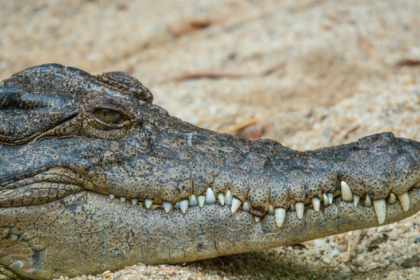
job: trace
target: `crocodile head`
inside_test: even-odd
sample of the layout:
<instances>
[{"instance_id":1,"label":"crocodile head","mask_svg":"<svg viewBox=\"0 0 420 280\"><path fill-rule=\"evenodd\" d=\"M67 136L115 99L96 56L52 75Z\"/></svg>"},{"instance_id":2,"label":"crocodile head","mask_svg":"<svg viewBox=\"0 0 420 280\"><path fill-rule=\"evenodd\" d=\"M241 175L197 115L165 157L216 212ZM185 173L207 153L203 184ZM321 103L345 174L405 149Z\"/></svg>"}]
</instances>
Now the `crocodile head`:
<instances>
[{"instance_id":1,"label":"crocodile head","mask_svg":"<svg viewBox=\"0 0 420 280\"><path fill-rule=\"evenodd\" d=\"M0 273L28 278L41 279L99 273L104 270L114 270L136 263L176 263L285 245L357 229L376 226L405 218L420 210L420 165L420 143L395 137L391 132L365 137L354 143L312 151L294 151L272 140L252 141L199 128L170 115L163 109L152 103L152 94L137 80L121 72L115 72L94 76L80 70L55 64L29 68L0 83L0 265Z\"/></svg>"}]
</instances>

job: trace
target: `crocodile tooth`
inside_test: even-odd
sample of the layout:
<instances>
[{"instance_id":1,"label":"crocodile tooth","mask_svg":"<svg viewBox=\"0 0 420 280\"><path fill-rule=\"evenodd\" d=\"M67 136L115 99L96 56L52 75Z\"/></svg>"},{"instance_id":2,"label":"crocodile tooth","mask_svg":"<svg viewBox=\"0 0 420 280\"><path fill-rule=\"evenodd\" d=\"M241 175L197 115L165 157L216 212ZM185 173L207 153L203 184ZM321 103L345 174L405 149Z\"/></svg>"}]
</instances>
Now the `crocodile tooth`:
<instances>
[{"instance_id":1,"label":"crocodile tooth","mask_svg":"<svg viewBox=\"0 0 420 280\"><path fill-rule=\"evenodd\" d=\"M206 194L206 203L208 204L212 204L216 202L216 199L214 193L211 188L208 188Z\"/></svg>"},{"instance_id":2,"label":"crocodile tooth","mask_svg":"<svg viewBox=\"0 0 420 280\"><path fill-rule=\"evenodd\" d=\"M152 205L153 202L152 199L145 199L145 205L148 210Z\"/></svg>"},{"instance_id":3,"label":"crocodile tooth","mask_svg":"<svg viewBox=\"0 0 420 280\"><path fill-rule=\"evenodd\" d=\"M394 193L390 193L390 195L388 199L388 203L393 204L397 201L397 198L395 194Z\"/></svg>"},{"instance_id":4,"label":"crocodile tooth","mask_svg":"<svg viewBox=\"0 0 420 280\"><path fill-rule=\"evenodd\" d=\"M292 204L290 206L290 211L295 212L295 206L296 205Z\"/></svg>"},{"instance_id":5,"label":"crocodile tooth","mask_svg":"<svg viewBox=\"0 0 420 280\"><path fill-rule=\"evenodd\" d=\"M135 205L137 204L138 200L139 199L131 199L132 204Z\"/></svg>"},{"instance_id":6,"label":"crocodile tooth","mask_svg":"<svg viewBox=\"0 0 420 280\"><path fill-rule=\"evenodd\" d=\"M198 200L200 207L203 207L206 200L206 197L204 196L198 196Z\"/></svg>"},{"instance_id":7,"label":"crocodile tooth","mask_svg":"<svg viewBox=\"0 0 420 280\"><path fill-rule=\"evenodd\" d=\"M190 199L189 205L192 206L197 206L198 204L198 202L195 195L192 195Z\"/></svg>"},{"instance_id":8,"label":"crocodile tooth","mask_svg":"<svg viewBox=\"0 0 420 280\"><path fill-rule=\"evenodd\" d=\"M269 209L269 213L270 215L274 215L275 212L273 207L270 203Z\"/></svg>"},{"instance_id":9,"label":"crocodile tooth","mask_svg":"<svg viewBox=\"0 0 420 280\"><path fill-rule=\"evenodd\" d=\"M408 193L406 191L406 193L399 195L398 194L398 199L399 199L401 204L404 211L408 211L410 207L410 201Z\"/></svg>"},{"instance_id":10,"label":"crocodile tooth","mask_svg":"<svg viewBox=\"0 0 420 280\"><path fill-rule=\"evenodd\" d=\"M243 211L248 212L250 212L250 207L248 202L245 202L243 205Z\"/></svg>"},{"instance_id":11,"label":"crocodile tooth","mask_svg":"<svg viewBox=\"0 0 420 280\"><path fill-rule=\"evenodd\" d=\"M352 201L353 199L353 195L349 186L346 182L342 181L341 184L342 199L345 201Z\"/></svg>"},{"instance_id":12,"label":"crocodile tooth","mask_svg":"<svg viewBox=\"0 0 420 280\"><path fill-rule=\"evenodd\" d=\"M255 221L258 223L261 219L260 217L254 216Z\"/></svg>"},{"instance_id":13,"label":"crocodile tooth","mask_svg":"<svg viewBox=\"0 0 420 280\"><path fill-rule=\"evenodd\" d=\"M316 197L312 198L312 202L314 210L314 211L318 212L320 209L320 199L318 198L314 198Z\"/></svg>"},{"instance_id":14,"label":"crocodile tooth","mask_svg":"<svg viewBox=\"0 0 420 280\"><path fill-rule=\"evenodd\" d=\"M218 196L218 200L220 201L221 205L224 205L225 203L225 195L223 193L219 193Z\"/></svg>"},{"instance_id":15,"label":"crocodile tooth","mask_svg":"<svg viewBox=\"0 0 420 280\"><path fill-rule=\"evenodd\" d=\"M329 206L330 205L328 197L326 194L323 194L324 207Z\"/></svg>"},{"instance_id":16,"label":"crocodile tooth","mask_svg":"<svg viewBox=\"0 0 420 280\"><path fill-rule=\"evenodd\" d=\"M372 206L372 202L369 195L367 193L365 203L366 208L367 207L371 207Z\"/></svg>"},{"instance_id":17,"label":"crocodile tooth","mask_svg":"<svg viewBox=\"0 0 420 280\"><path fill-rule=\"evenodd\" d=\"M374 200L373 203L376 214L378 219L378 223L381 224L383 224L385 220L386 216L386 204L385 199L380 199L382 200Z\"/></svg>"},{"instance_id":18,"label":"crocodile tooth","mask_svg":"<svg viewBox=\"0 0 420 280\"><path fill-rule=\"evenodd\" d=\"M230 190L229 189L226 193L225 202L226 205L231 205L232 203L232 195Z\"/></svg>"},{"instance_id":19,"label":"crocodile tooth","mask_svg":"<svg viewBox=\"0 0 420 280\"><path fill-rule=\"evenodd\" d=\"M353 198L354 200L354 205L356 208L360 200L360 196L359 196L355 194Z\"/></svg>"},{"instance_id":20,"label":"crocodile tooth","mask_svg":"<svg viewBox=\"0 0 420 280\"><path fill-rule=\"evenodd\" d=\"M294 204L296 205L295 206L298 219L302 219L303 218L304 208L304 203L302 202L298 202Z\"/></svg>"},{"instance_id":21,"label":"crocodile tooth","mask_svg":"<svg viewBox=\"0 0 420 280\"><path fill-rule=\"evenodd\" d=\"M172 203L168 202L163 202L163 205L162 203L165 212L168 213L170 212L172 207Z\"/></svg>"},{"instance_id":22,"label":"crocodile tooth","mask_svg":"<svg viewBox=\"0 0 420 280\"><path fill-rule=\"evenodd\" d=\"M278 227L281 227L283 225L286 215L286 209L282 208L276 208L275 211L275 220Z\"/></svg>"},{"instance_id":23,"label":"crocodile tooth","mask_svg":"<svg viewBox=\"0 0 420 280\"><path fill-rule=\"evenodd\" d=\"M179 202L176 202L174 206L174 209L178 210L180 207L179 206Z\"/></svg>"},{"instance_id":24,"label":"crocodile tooth","mask_svg":"<svg viewBox=\"0 0 420 280\"><path fill-rule=\"evenodd\" d=\"M333 193L329 193L328 196L329 204L331 205L333 202L334 194Z\"/></svg>"},{"instance_id":25,"label":"crocodile tooth","mask_svg":"<svg viewBox=\"0 0 420 280\"><path fill-rule=\"evenodd\" d=\"M179 206L182 212L185 214L188 208L189 203L188 200L182 200L179 204Z\"/></svg>"},{"instance_id":26,"label":"crocodile tooth","mask_svg":"<svg viewBox=\"0 0 420 280\"><path fill-rule=\"evenodd\" d=\"M120 201L125 202L126 198L127 197L122 196L121 198L120 196Z\"/></svg>"},{"instance_id":27,"label":"crocodile tooth","mask_svg":"<svg viewBox=\"0 0 420 280\"><path fill-rule=\"evenodd\" d=\"M232 201L231 212L234 213L238 210L241 205L241 201L239 199L235 198L234 197Z\"/></svg>"},{"instance_id":28,"label":"crocodile tooth","mask_svg":"<svg viewBox=\"0 0 420 280\"><path fill-rule=\"evenodd\" d=\"M113 194L109 194L109 197L111 200L115 198L115 195Z\"/></svg>"}]
</instances>

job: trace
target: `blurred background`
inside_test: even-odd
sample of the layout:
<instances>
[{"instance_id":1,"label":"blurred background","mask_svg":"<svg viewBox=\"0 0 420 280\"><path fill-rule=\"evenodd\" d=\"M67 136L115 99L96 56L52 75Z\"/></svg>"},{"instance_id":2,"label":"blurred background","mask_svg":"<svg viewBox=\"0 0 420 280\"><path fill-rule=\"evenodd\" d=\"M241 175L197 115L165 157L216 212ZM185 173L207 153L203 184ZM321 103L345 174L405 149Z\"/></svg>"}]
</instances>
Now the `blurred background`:
<instances>
[{"instance_id":1,"label":"blurred background","mask_svg":"<svg viewBox=\"0 0 420 280\"><path fill-rule=\"evenodd\" d=\"M294 149L305 150L346 143L370 134L391 130L396 136L420 140L420 0L389 0L377 1L353 0L339 1L335 0L223 1L170 0L116 1L107 0L41 1L14 1L0 0L0 80L8 78L14 73L35 65L54 62L82 69L92 74L114 71L123 71L137 78L154 93L154 102L185 121L210 129L242 136L249 139L272 138ZM420 255L419 246L410 247L414 240L409 237L400 252L385 256L391 247L357 256L346 262L346 238L340 235L335 242L308 242L305 246L313 251L287 250L280 263L271 258L272 251L258 255L245 254L243 258L263 259L277 268L272 270L249 264L250 270L235 264L231 270L240 275L264 275L278 279L285 279L290 264L300 265L294 272L307 269L306 261L312 253L320 255L312 260L313 269L307 275L320 275L325 278L338 279L337 272L346 277L359 270L374 271L399 271L407 254ZM319 273L317 262L327 267L340 268L332 274ZM413 217L410 227L419 234L419 217ZM381 253L385 254L376 262L373 257Z\"/></svg>"}]
</instances>

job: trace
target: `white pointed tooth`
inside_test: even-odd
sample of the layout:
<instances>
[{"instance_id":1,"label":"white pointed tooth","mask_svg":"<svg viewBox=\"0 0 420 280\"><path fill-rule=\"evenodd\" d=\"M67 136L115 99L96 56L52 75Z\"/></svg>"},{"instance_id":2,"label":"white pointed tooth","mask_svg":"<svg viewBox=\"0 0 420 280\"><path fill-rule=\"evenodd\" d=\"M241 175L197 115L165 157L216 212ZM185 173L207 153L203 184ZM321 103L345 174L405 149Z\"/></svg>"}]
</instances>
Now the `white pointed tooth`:
<instances>
[{"instance_id":1,"label":"white pointed tooth","mask_svg":"<svg viewBox=\"0 0 420 280\"><path fill-rule=\"evenodd\" d=\"M367 207L371 207L372 206L372 202L370 197L367 193L365 203L366 208Z\"/></svg>"},{"instance_id":2,"label":"white pointed tooth","mask_svg":"<svg viewBox=\"0 0 420 280\"><path fill-rule=\"evenodd\" d=\"M333 193L329 193L328 196L329 204L331 205L333 202L334 194Z\"/></svg>"},{"instance_id":3,"label":"white pointed tooth","mask_svg":"<svg viewBox=\"0 0 420 280\"><path fill-rule=\"evenodd\" d=\"M182 212L185 214L188 208L189 204L188 200L182 200L179 204L179 206Z\"/></svg>"},{"instance_id":4,"label":"white pointed tooth","mask_svg":"<svg viewBox=\"0 0 420 280\"><path fill-rule=\"evenodd\" d=\"M355 194L353 198L354 202L354 205L356 208L360 200L360 196L359 196Z\"/></svg>"},{"instance_id":5,"label":"white pointed tooth","mask_svg":"<svg viewBox=\"0 0 420 280\"><path fill-rule=\"evenodd\" d=\"M177 202L176 204L175 202L174 209L178 210L180 207L179 206L179 202Z\"/></svg>"},{"instance_id":6,"label":"white pointed tooth","mask_svg":"<svg viewBox=\"0 0 420 280\"><path fill-rule=\"evenodd\" d=\"M241 205L241 201L239 199L235 198L234 197L232 201L231 212L234 213L238 210Z\"/></svg>"},{"instance_id":7,"label":"white pointed tooth","mask_svg":"<svg viewBox=\"0 0 420 280\"><path fill-rule=\"evenodd\" d=\"M192 195L190 199L189 205L192 206L197 206L198 204L198 203L197 199L195 195Z\"/></svg>"},{"instance_id":8,"label":"white pointed tooth","mask_svg":"<svg viewBox=\"0 0 420 280\"><path fill-rule=\"evenodd\" d=\"M216 198L214 194L214 193L211 188L208 188L206 194L206 203L208 204L212 204L216 202Z\"/></svg>"},{"instance_id":9,"label":"white pointed tooth","mask_svg":"<svg viewBox=\"0 0 420 280\"><path fill-rule=\"evenodd\" d=\"M226 193L225 202L226 205L231 205L232 203L232 195L230 190L229 189Z\"/></svg>"},{"instance_id":10,"label":"white pointed tooth","mask_svg":"<svg viewBox=\"0 0 420 280\"><path fill-rule=\"evenodd\" d=\"M243 205L243 211L247 212L251 212L249 211L251 210L248 202L245 202Z\"/></svg>"},{"instance_id":11,"label":"white pointed tooth","mask_svg":"<svg viewBox=\"0 0 420 280\"><path fill-rule=\"evenodd\" d=\"M290 206L290 211L295 212L295 206L296 205L292 204Z\"/></svg>"},{"instance_id":12,"label":"white pointed tooth","mask_svg":"<svg viewBox=\"0 0 420 280\"><path fill-rule=\"evenodd\" d=\"M376 214L378 219L378 223L381 224L383 224L385 220L386 216L386 204L385 199L380 199L382 200L374 200L373 203Z\"/></svg>"},{"instance_id":13,"label":"white pointed tooth","mask_svg":"<svg viewBox=\"0 0 420 280\"><path fill-rule=\"evenodd\" d=\"M138 200L139 199L131 199L132 204L135 205L137 204Z\"/></svg>"},{"instance_id":14,"label":"white pointed tooth","mask_svg":"<svg viewBox=\"0 0 420 280\"><path fill-rule=\"evenodd\" d=\"M258 223L261 219L260 217L254 216L255 221Z\"/></svg>"},{"instance_id":15,"label":"white pointed tooth","mask_svg":"<svg viewBox=\"0 0 420 280\"><path fill-rule=\"evenodd\" d=\"M393 204L397 201L397 197L394 193L390 193L390 195L388 199L388 203Z\"/></svg>"},{"instance_id":16,"label":"white pointed tooth","mask_svg":"<svg viewBox=\"0 0 420 280\"><path fill-rule=\"evenodd\" d=\"M294 204L296 205L295 206L298 219L302 219L303 218L304 210L304 203L302 202L298 202Z\"/></svg>"},{"instance_id":17,"label":"white pointed tooth","mask_svg":"<svg viewBox=\"0 0 420 280\"><path fill-rule=\"evenodd\" d=\"M314 210L314 211L318 212L320 209L320 199L318 198L314 198L316 197L312 198L312 202Z\"/></svg>"},{"instance_id":18,"label":"white pointed tooth","mask_svg":"<svg viewBox=\"0 0 420 280\"><path fill-rule=\"evenodd\" d=\"M270 215L274 215L275 213L273 206L270 204L269 209L269 213Z\"/></svg>"},{"instance_id":19,"label":"white pointed tooth","mask_svg":"<svg viewBox=\"0 0 420 280\"><path fill-rule=\"evenodd\" d=\"M152 205L153 202L152 199L145 199L145 205L148 210Z\"/></svg>"},{"instance_id":20,"label":"white pointed tooth","mask_svg":"<svg viewBox=\"0 0 420 280\"><path fill-rule=\"evenodd\" d=\"M115 195L113 194L109 194L109 197L111 200L115 198Z\"/></svg>"},{"instance_id":21,"label":"white pointed tooth","mask_svg":"<svg viewBox=\"0 0 420 280\"><path fill-rule=\"evenodd\" d=\"M410 201L408 193L406 191L406 193L399 195L398 194L398 199L399 199L401 204L404 211L408 211L410 207Z\"/></svg>"},{"instance_id":22,"label":"white pointed tooth","mask_svg":"<svg viewBox=\"0 0 420 280\"><path fill-rule=\"evenodd\" d=\"M282 208L276 208L275 211L275 220L278 227L281 227L283 225L286 215L286 209Z\"/></svg>"},{"instance_id":23,"label":"white pointed tooth","mask_svg":"<svg viewBox=\"0 0 420 280\"><path fill-rule=\"evenodd\" d=\"M163 203L162 205L165 212L168 213L170 212L172 207L172 203L168 202L163 202Z\"/></svg>"},{"instance_id":24,"label":"white pointed tooth","mask_svg":"<svg viewBox=\"0 0 420 280\"><path fill-rule=\"evenodd\" d=\"M342 181L341 184L342 199L345 201L352 201L353 199L353 195L349 186L346 182Z\"/></svg>"},{"instance_id":25,"label":"white pointed tooth","mask_svg":"<svg viewBox=\"0 0 420 280\"><path fill-rule=\"evenodd\" d=\"M326 194L323 194L324 207L329 206L330 205L328 197Z\"/></svg>"},{"instance_id":26,"label":"white pointed tooth","mask_svg":"<svg viewBox=\"0 0 420 280\"><path fill-rule=\"evenodd\" d=\"M198 196L198 202L201 208L202 207L203 207L206 200L206 197L204 196Z\"/></svg>"},{"instance_id":27,"label":"white pointed tooth","mask_svg":"<svg viewBox=\"0 0 420 280\"><path fill-rule=\"evenodd\" d=\"M219 193L218 196L218 200L220 201L221 205L224 205L225 203L225 195L223 193Z\"/></svg>"},{"instance_id":28,"label":"white pointed tooth","mask_svg":"<svg viewBox=\"0 0 420 280\"><path fill-rule=\"evenodd\" d=\"M126 198L122 196L121 198L120 196L120 201L125 202Z\"/></svg>"}]
</instances>

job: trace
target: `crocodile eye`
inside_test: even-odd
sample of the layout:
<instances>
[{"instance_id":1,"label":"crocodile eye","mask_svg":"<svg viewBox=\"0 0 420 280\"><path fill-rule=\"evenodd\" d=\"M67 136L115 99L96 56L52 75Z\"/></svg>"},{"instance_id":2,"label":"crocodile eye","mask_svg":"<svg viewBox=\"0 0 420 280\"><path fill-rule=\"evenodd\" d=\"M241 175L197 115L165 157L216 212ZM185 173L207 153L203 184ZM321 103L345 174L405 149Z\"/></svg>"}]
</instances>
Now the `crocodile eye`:
<instances>
[{"instance_id":1,"label":"crocodile eye","mask_svg":"<svg viewBox=\"0 0 420 280\"><path fill-rule=\"evenodd\" d=\"M125 121L126 119L122 114L116 111L107 109L96 109L94 112L95 117L97 118L101 121L105 123L114 125L118 125Z\"/></svg>"}]
</instances>

